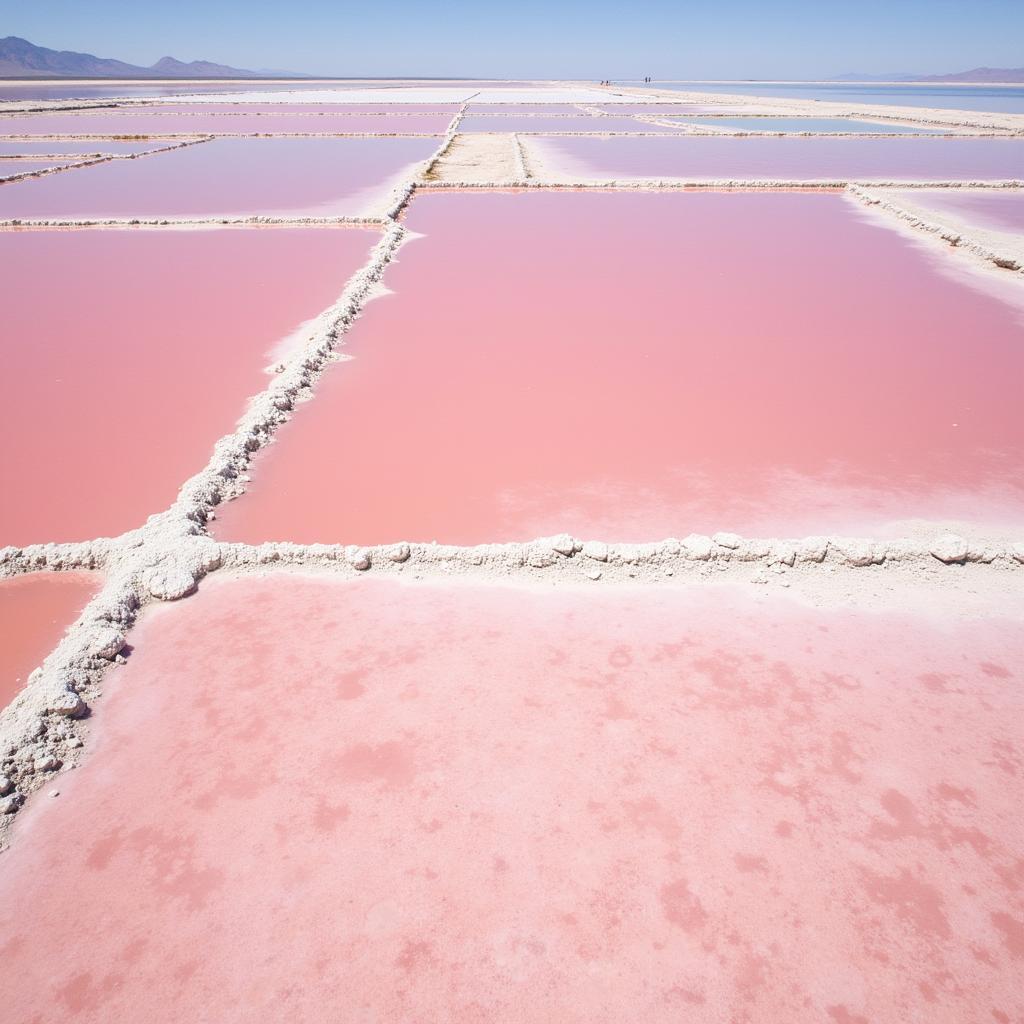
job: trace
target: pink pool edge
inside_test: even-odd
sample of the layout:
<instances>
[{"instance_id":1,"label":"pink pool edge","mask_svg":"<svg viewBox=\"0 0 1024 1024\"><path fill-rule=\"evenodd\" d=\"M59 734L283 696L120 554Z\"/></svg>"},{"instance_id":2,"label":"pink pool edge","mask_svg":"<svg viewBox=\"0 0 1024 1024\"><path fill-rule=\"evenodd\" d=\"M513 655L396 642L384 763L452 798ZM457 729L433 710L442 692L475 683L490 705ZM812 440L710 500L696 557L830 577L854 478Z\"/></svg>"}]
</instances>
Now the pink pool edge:
<instances>
[{"instance_id":1,"label":"pink pool edge","mask_svg":"<svg viewBox=\"0 0 1024 1024\"><path fill-rule=\"evenodd\" d=\"M1019 602L1006 604L1006 618L960 619L949 605L909 594L903 611L822 610L715 586L587 591L325 579L282 574L205 581L196 598L145 612L127 665L108 674L84 764L33 799L19 820L0 875L0 948L5 966L6 1020L426 1021L609 1022L730 1021L772 1024L1016 1020L1024 1013L1019 967L1024 956L1022 642Z\"/></svg>"}]
</instances>

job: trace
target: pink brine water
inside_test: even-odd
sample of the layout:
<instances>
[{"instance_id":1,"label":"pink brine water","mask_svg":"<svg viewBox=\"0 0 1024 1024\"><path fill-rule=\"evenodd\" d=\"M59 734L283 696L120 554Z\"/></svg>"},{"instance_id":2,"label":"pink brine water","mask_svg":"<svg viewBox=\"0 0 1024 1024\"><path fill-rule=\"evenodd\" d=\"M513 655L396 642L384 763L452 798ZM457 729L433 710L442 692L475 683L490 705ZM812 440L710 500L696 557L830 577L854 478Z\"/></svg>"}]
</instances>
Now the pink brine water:
<instances>
[{"instance_id":1,"label":"pink brine water","mask_svg":"<svg viewBox=\"0 0 1024 1024\"><path fill-rule=\"evenodd\" d=\"M35 799L21 815L0 878L0 934L9 1021L443 1021L480 1022L760 1021L769 1024L1016 1020L1024 1014L1019 968L1024 945L1019 866L1024 855L1019 606L1004 620L961 621L929 597L927 612L884 613L816 610L721 589L587 592L335 582L277 574L256 580L209 579L195 599L146 612L127 666L109 673L83 767L60 778L60 800Z\"/></svg>"},{"instance_id":2,"label":"pink brine water","mask_svg":"<svg viewBox=\"0 0 1024 1024\"><path fill-rule=\"evenodd\" d=\"M228 540L376 543L410 540L469 544L547 536L565 530L581 537L636 541L729 529L752 536L901 532L905 520L954 521L1018 531L1024 523L1023 448L1017 383L1024 372L1019 312L971 284L970 274L948 278L921 245L862 216L859 205L827 193L537 193L424 195L414 200L405 223L414 235L384 277L391 294L372 302L345 339L350 360L333 366L254 466L249 493L223 510L215 532Z\"/></svg>"},{"instance_id":3,"label":"pink brine water","mask_svg":"<svg viewBox=\"0 0 1024 1024\"><path fill-rule=\"evenodd\" d=\"M987 230L1024 234L1024 190L1019 189L951 190L938 190L916 189L903 193L896 192L892 197L898 202L902 198L915 205L920 205L935 211L939 218L951 215L958 221Z\"/></svg>"},{"instance_id":4,"label":"pink brine water","mask_svg":"<svg viewBox=\"0 0 1024 1024\"><path fill-rule=\"evenodd\" d=\"M249 396L265 389L274 346L334 302L379 237L376 231L341 228L28 230L0 232L0 260L3 266L6 396L0 407L0 479L7 481L8 499L0 503L0 546L110 536L141 525L147 516L169 506L182 483L205 465L218 438L232 429Z\"/></svg>"},{"instance_id":5,"label":"pink brine water","mask_svg":"<svg viewBox=\"0 0 1024 1024\"><path fill-rule=\"evenodd\" d=\"M0 581L0 712L8 705L23 688L30 673L41 664L56 646L66 629L100 588L101 580L93 575L77 572L47 573L39 572Z\"/></svg>"}]
</instances>

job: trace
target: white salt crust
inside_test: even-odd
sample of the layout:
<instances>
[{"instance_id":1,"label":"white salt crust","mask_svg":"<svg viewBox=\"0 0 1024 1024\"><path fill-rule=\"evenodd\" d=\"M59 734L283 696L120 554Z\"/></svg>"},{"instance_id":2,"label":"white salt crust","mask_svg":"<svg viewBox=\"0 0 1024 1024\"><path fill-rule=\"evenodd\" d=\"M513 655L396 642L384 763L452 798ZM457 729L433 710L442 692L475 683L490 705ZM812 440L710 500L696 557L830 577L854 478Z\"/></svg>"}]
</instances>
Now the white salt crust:
<instances>
[{"instance_id":1,"label":"white salt crust","mask_svg":"<svg viewBox=\"0 0 1024 1024\"><path fill-rule=\"evenodd\" d=\"M217 442L208 465L183 485L172 507L118 538L0 549L0 578L36 571L102 570L105 584L0 718L0 773L10 781L0 809L0 844L6 843L14 813L51 774L74 766L87 737L84 724L100 691L103 672L121 657L126 635L142 606L151 601L178 600L193 592L203 577L212 571L258 572L273 568L315 569L345 578L381 574L421 578L490 580L580 586L605 584L729 581L793 588L807 600L821 605L863 600L875 605L900 584L936 584L935 592L961 594L966 607L994 608L1008 587L1024 587L1024 542L927 532L926 525L908 539L880 541L869 538L822 537L749 539L726 533L638 544L585 541L563 534L530 542L466 547L401 542L377 547L272 543L257 546L219 543L206 534L206 524L219 503L243 493L248 464L314 384L407 236L399 216L418 188L463 187L506 188L509 181L455 182L430 180L455 140L464 105L452 122L437 151L392 193L380 222L385 233L334 306L317 320L312 334L291 359L278 365L270 385L250 401L234 432ZM529 170L517 140L511 136L520 160L512 162L525 187L680 188L680 182L571 183L527 181Z\"/></svg>"}]
</instances>

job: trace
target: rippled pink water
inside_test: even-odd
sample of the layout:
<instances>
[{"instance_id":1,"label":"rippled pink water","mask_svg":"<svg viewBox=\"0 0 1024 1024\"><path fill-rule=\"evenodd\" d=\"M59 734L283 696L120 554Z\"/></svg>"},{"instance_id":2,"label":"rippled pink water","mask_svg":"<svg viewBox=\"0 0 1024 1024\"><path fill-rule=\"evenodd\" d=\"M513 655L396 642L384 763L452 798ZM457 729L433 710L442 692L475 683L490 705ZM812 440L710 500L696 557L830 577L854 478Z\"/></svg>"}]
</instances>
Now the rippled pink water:
<instances>
[{"instance_id":1,"label":"rippled pink water","mask_svg":"<svg viewBox=\"0 0 1024 1024\"><path fill-rule=\"evenodd\" d=\"M1018 384L1024 372L1019 312L971 284L969 274L950 279L917 243L864 217L858 205L830 193L535 193L433 195L415 198L406 221L416 234L384 276L391 295L373 301L346 338L350 361L332 366L274 444L256 458L248 494L224 509L216 530L223 539L366 543L412 540L464 543L527 539L566 530L578 536L637 541L728 529L754 536L881 532L901 519L949 519L1019 530L1024 524L1024 449Z\"/></svg>"},{"instance_id":2,"label":"rippled pink water","mask_svg":"<svg viewBox=\"0 0 1024 1024\"><path fill-rule=\"evenodd\" d=\"M717 180L870 181L1019 180L1024 166L1024 139L974 138L856 138L688 137L667 139L606 139L572 138L529 141L550 169L583 177L615 177L707 179Z\"/></svg>"},{"instance_id":3,"label":"rippled pink water","mask_svg":"<svg viewBox=\"0 0 1024 1024\"><path fill-rule=\"evenodd\" d=\"M141 525L147 516L169 506L182 483L204 466L217 439L232 429L248 398L266 387L272 346L336 301L350 275L363 263L379 235L366 229L263 229L0 231L0 260L4 267L5 397L0 406L0 479L5 480L5 500L0 503L0 546L110 536Z\"/></svg>"},{"instance_id":4,"label":"rippled pink water","mask_svg":"<svg viewBox=\"0 0 1024 1024\"><path fill-rule=\"evenodd\" d=\"M270 215L295 217L365 215L387 198L391 186L399 176L437 149L436 138L380 139L295 138L237 139L224 138L134 160L108 162L63 175L53 175L0 190L0 218L88 218L131 217L188 219L196 217Z\"/></svg>"},{"instance_id":5,"label":"rippled pink water","mask_svg":"<svg viewBox=\"0 0 1024 1024\"><path fill-rule=\"evenodd\" d=\"M30 674L56 646L68 626L72 624L82 609L101 587L101 581L97 576L81 572L37 572L0 581L0 712L19 694Z\"/></svg>"},{"instance_id":6,"label":"rippled pink water","mask_svg":"<svg viewBox=\"0 0 1024 1024\"><path fill-rule=\"evenodd\" d=\"M60 799L37 798L21 816L0 877L0 944L7 1021L428 1021L491 1022L754 1021L770 1024L1015 1020L1022 1017L1024 748L1019 601L1001 619L959 620L942 605L920 614L911 593L901 613L823 611L719 588L587 592L329 581L278 574L244 581L209 579L195 599L146 612L128 665L107 675L84 766L59 779Z\"/></svg>"}]
</instances>

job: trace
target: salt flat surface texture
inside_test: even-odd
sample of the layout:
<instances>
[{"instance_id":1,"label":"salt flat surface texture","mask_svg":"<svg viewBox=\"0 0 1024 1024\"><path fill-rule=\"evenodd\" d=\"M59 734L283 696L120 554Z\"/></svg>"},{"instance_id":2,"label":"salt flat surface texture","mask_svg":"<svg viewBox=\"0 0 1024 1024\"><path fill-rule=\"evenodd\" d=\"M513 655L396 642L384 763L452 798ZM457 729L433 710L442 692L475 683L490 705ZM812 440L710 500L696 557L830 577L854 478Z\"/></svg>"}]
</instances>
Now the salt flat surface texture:
<instances>
[{"instance_id":1,"label":"salt flat surface texture","mask_svg":"<svg viewBox=\"0 0 1024 1024\"><path fill-rule=\"evenodd\" d=\"M334 139L330 138L232 139L224 138L131 161L115 161L77 170L74 175L52 175L0 190L0 218L95 219L126 217L182 219L225 216L246 217L255 215L301 217L361 216L378 212L386 205L393 187L416 163L427 158L438 146L435 138Z\"/></svg>"},{"instance_id":2,"label":"salt flat surface texture","mask_svg":"<svg viewBox=\"0 0 1024 1024\"><path fill-rule=\"evenodd\" d=\"M347 336L345 352L355 358L330 368L272 445L256 458L247 494L220 511L216 531L223 540L368 543L416 540L467 544L548 536L563 530L584 538L647 540L727 529L751 536L880 535L917 519L1019 531L1024 522L1024 450L1018 386L1024 367L1020 310L976 285L967 270L948 277L928 248L862 213L860 205L828 193L534 193L420 195L409 208L406 225L416 234L384 276L390 295L373 301Z\"/></svg>"},{"instance_id":3,"label":"salt flat surface texture","mask_svg":"<svg viewBox=\"0 0 1024 1024\"><path fill-rule=\"evenodd\" d=\"M0 260L4 267L5 379L11 383L0 406L0 478L6 482L7 499L0 503L0 546L112 536L134 527L172 503L180 485L205 465L218 438L232 429L249 396L265 389L274 346L338 299L349 276L364 263L379 236L376 231L340 228L206 230L45 230L0 232Z\"/></svg>"},{"instance_id":4,"label":"salt flat surface texture","mask_svg":"<svg viewBox=\"0 0 1024 1024\"><path fill-rule=\"evenodd\" d=\"M540 157L545 173L574 179L657 178L681 178L689 180L877 181L1018 180L1024 176L1024 139L980 138L881 138L689 137L657 139L587 138L531 139L527 144L528 151Z\"/></svg>"},{"instance_id":5,"label":"salt flat surface texture","mask_svg":"<svg viewBox=\"0 0 1024 1024\"><path fill-rule=\"evenodd\" d=\"M1008 1021L1022 1017L1024 752L1020 617L963 621L947 611L829 612L717 588L587 592L334 581L278 574L249 580L211 579L189 601L146 611L127 667L111 672L85 766L60 780L60 800L36 799L21 817L0 878L6 1020L289 1021L670 1021L805 1022Z\"/></svg>"},{"instance_id":6,"label":"salt flat surface texture","mask_svg":"<svg viewBox=\"0 0 1024 1024\"><path fill-rule=\"evenodd\" d=\"M150 152L168 145L165 141L131 141L106 139L84 140L61 139L30 140L22 139L0 139L0 156L41 154L84 155L101 153L122 155Z\"/></svg>"},{"instance_id":7,"label":"salt flat surface texture","mask_svg":"<svg viewBox=\"0 0 1024 1024\"><path fill-rule=\"evenodd\" d=\"M933 134L944 129L911 123L893 123L847 118L777 117L721 117L713 116L687 122L691 127L729 129L756 132L819 133L856 133L879 134L904 133Z\"/></svg>"},{"instance_id":8,"label":"salt flat surface texture","mask_svg":"<svg viewBox=\"0 0 1024 1024\"><path fill-rule=\"evenodd\" d=\"M38 572L0 581L0 673L0 712L14 699L24 686L30 673L41 664L101 585L99 575L76 572Z\"/></svg>"},{"instance_id":9,"label":"salt flat surface texture","mask_svg":"<svg viewBox=\"0 0 1024 1024\"><path fill-rule=\"evenodd\" d=\"M0 117L0 134L33 136L62 134L111 136L232 134L281 133L421 133L444 134L451 120L450 116L443 114L409 115L393 121L377 116L313 111L307 115L295 113L267 113L227 115L223 113L203 114L201 107L194 113L147 113L142 107L130 112L110 111L92 113L40 114Z\"/></svg>"},{"instance_id":10,"label":"salt flat surface texture","mask_svg":"<svg viewBox=\"0 0 1024 1024\"><path fill-rule=\"evenodd\" d=\"M934 211L939 220L948 220L951 216L958 223L979 227L985 230L1024 235L1024 190L1017 189L1001 190L943 190L916 189L904 191L893 190L885 197L897 203L907 203L927 211Z\"/></svg>"}]
</instances>

